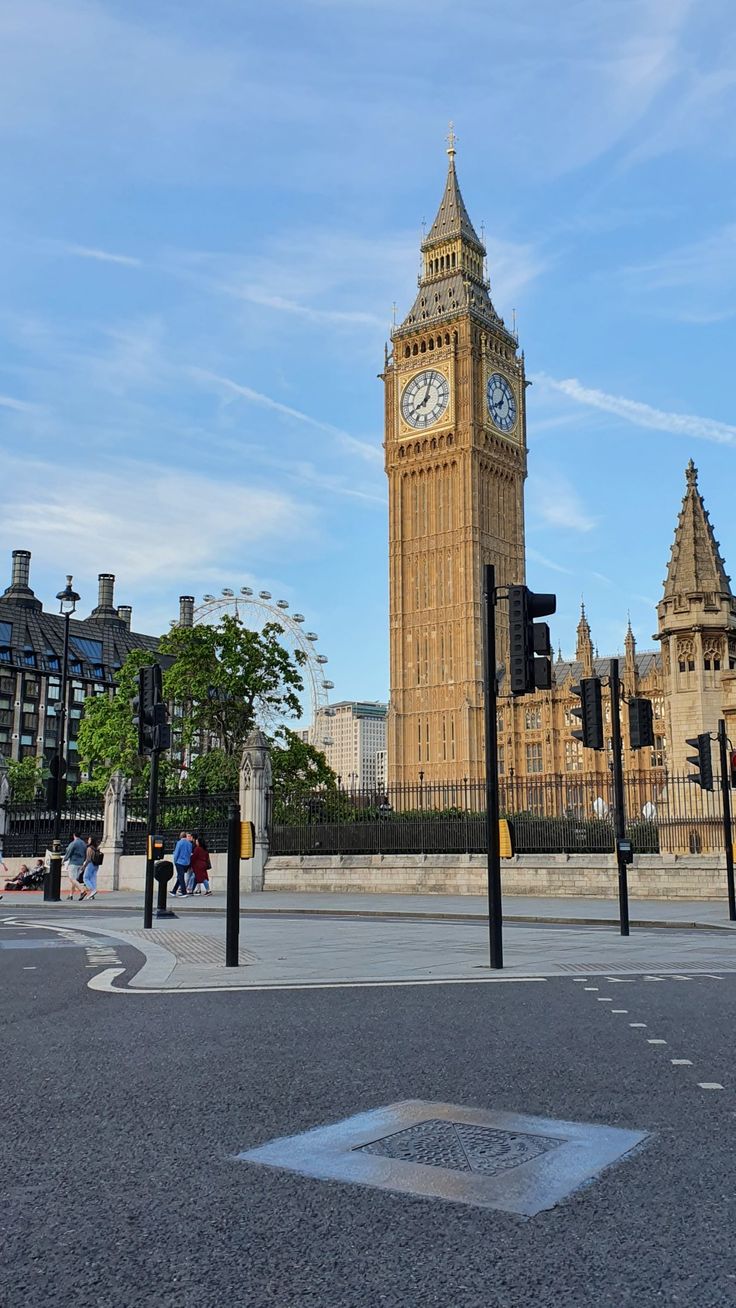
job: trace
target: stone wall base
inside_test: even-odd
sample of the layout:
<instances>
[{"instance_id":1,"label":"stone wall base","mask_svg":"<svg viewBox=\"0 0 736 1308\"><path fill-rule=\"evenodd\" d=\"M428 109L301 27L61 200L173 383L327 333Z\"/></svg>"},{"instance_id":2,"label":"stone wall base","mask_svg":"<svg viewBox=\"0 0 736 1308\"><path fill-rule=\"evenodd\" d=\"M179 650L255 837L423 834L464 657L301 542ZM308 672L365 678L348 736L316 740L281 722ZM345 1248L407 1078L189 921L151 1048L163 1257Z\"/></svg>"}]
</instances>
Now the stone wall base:
<instances>
[{"instance_id":1,"label":"stone wall base","mask_svg":"<svg viewBox=\"0 0 736 1308\"><path fill-rule=\"evenodd\" d=\"M273 856L266 863L264 891L322 891L334 893L365 892L404 894L483 895L487 892L486 860L482 855L329 855L321 856ZM580 897L615 899L618 893L616 863L613 855L557 855L522 855L502 862L502 886L506 895ZM629 869L629 893L632 899L722 900L726 898L725 856L641 855Z\"/></svg>"}]
</instances>

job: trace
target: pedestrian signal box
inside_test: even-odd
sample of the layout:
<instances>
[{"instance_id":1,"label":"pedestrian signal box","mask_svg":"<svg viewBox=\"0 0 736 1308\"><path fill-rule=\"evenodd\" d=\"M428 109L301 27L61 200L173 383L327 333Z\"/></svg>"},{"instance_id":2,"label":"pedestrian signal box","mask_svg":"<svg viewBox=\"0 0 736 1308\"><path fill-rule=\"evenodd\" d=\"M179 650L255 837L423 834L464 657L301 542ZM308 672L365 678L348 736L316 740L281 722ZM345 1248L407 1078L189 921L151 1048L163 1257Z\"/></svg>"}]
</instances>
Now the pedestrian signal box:
<instances>
[{"instance_id":1,"label":"pedestrian signal box","mask_svg":"<svg viewBox=\"0 0 736 1308\"><path fill-rule=\"evenodd\" d=\"M241 837L240 844L240 859L250 859L254 857L255 835L255 828L253 822L243 821L240 824Z\"/></svg>"},{"instance_id":2,"label":"pedestrian signal box","mask_svg":"<svg viewBox=\"0 0 736 1308\"><path fill-rule=\"evenodd\" d=\"M514 854L513 830L512 823L507 819L503 818L499 820L499 849L500 857L507 859L512 858Z\"/></svg>"}]
</instances>

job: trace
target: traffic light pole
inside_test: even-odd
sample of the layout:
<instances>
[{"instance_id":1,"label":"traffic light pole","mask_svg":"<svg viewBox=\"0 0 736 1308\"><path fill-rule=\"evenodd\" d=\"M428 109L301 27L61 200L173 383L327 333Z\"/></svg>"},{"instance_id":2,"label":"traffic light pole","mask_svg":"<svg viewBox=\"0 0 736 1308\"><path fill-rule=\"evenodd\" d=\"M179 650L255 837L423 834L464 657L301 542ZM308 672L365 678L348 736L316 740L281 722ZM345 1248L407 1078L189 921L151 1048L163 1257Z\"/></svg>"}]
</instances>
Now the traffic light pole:
<instances>
[{"instance_id":1,"label":"traffic light pole","mask_svg":"<svg viewBox=\"0 0 736 1308\"><path fill-rule=\"evenodd\" d=\"M730 921L736 921L736 893L734 881L734 866L730 787L730 754L725 719L720 719L718 725L718 735L720 758L724 842L726 858L727 887Z\"/></svg>"},{"instance_id":2,"label":"traffic light pole","mask_svg":"<svg viewBox=\"0 0 736 1308\"><path fill-rule=\"evenodd\" d=\"M612 736L612 761L614 796L614 824L618 873L618 882L620 933L623 937L629 935L628 880L626 861L620 843L625 840L626 822L623 777L622 743L620 714L621 708L619 663L618 659L611 659L609 672Z\"/></svg>"},{"instance_id":3,"label":"traffic light pole","mask_svg":"<svg viewBox=\"0 0 736 1308\"><path fill-rule=\"evenodd\" d=\"M156 829L158 788L159 750L154 747L150 756L151 761L149 782L146 860L144 899L144 929L151 929L153 920L154 874L154 859L153 841Z\"/></svg>"},{"instance_id":4,"label":"traffic light pole","mask_svg":"<svg viewBox=\"0 0 736 1308\"><path fill-rule=\"evenodd\" d=\"M484 661L486 833L488 880L488 904L490 947L490 965L492 969L503 969L502 897L500 866L497 736L497 695L495 617L495 566L484 565Z\"/></svg>"}]
</instances>

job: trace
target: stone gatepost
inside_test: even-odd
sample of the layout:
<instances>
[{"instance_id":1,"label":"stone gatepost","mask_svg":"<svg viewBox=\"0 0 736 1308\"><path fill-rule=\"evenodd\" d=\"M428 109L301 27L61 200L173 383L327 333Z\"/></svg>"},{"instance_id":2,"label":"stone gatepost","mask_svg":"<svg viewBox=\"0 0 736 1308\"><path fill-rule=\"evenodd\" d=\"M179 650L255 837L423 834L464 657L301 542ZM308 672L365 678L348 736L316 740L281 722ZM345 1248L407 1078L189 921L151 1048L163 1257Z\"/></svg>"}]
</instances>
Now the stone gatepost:
<instances>
[{"instance_id":1,"label":"stone gatepost","mask_svg":"<svg viewBox=\"0 0 736 1308\"><path fill-rule=\"evenodd\" d=\"M127 800L130 784L121 772L114 772L105 791L104 802L103 836L101 846L105 859L103 866L106 884L113 890L117 890L119 886L120 860L123 853L123 839L127 818Z\"/></svg>"},{"instance_id":2,"label":"stone gatepost","mask_svg":"<svg viewBox=\"0 0 736 1308\"><path fill-rule=\"evenodd\" d=\"M239 795L242 820L253 822L255 829L255 844L254 859L241 862L241 889L248 891L263 891L265 867L268 858L272 776L269 743L263 732L256 728L246 739L241 761Z\"/></svg>"}]
</instances>

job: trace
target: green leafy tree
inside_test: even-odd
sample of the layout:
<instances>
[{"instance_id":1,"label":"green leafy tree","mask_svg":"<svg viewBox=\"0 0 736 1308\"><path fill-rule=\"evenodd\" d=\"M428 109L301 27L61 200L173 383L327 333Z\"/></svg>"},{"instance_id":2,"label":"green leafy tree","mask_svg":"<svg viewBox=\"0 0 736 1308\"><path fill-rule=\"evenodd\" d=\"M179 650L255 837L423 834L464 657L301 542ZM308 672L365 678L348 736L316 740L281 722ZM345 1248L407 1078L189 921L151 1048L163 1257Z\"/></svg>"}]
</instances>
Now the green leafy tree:
<instances>
[{"instance_id":1,"label":"green leafy tree","mask_svg":"<svg viewBox=\"0 0 736 1308\"><path fill-rule=\"evenodd\" d=\"M306 655L298 649L292 656L278 638L284 634L278 623L270 622L259 632L250 630L236 617L226 614L220 624L174 628L161 639L160 651L175 660L164 676L164 688L167 698L184 706L183 741L185 745L207 736L215 737L224 753L238 760L246 737L256 724L277 717L298 717L301 709L298 694L304 688L299 668L306 663Z\"/></svg>"},{"instance_id":2,"label":"green leafy tree","mask_svg":"<svg viewBox=\"0 0 736 1308\"><path fill-rule=\"evenodd\" d=\"M118 672L115 681L116 688L114 696L101 695L88 697L85 701L78 736L78 748L80 760L93 775L92 785L102 792L114 771L119 770L127 777L135 781L144 779L145 763L137 753L137 732L133 720L131 702L137 691L137 679L140 666L155 662L155 653L138 649L130 652Z\"/></svg>"},{"instance_id":3,"label":"green leafy tree","mask_svg":"<svg viewBox=\"0 0 736 1308\"><path fill-rule=\"evenodd\" d=\"M41 769L37 759L29 756L21 760L7 760L7 773L11 796L14 801L23 803L32 801L41 782Z\"/></svg>"},{"instance_id":4,"label":"green leafy tree","mask_svg":"<svg viewBox=\"0 0 736 1308\"><path fill-rule=\"evenodd\" d=\"M332 791L337 789L337 777L323 753L310 744L301 740L297 734L287 728L280 728L272 743L271 761L274 786L295 791L310 792L318 788Z\"/></svg>"}]
</instances>

